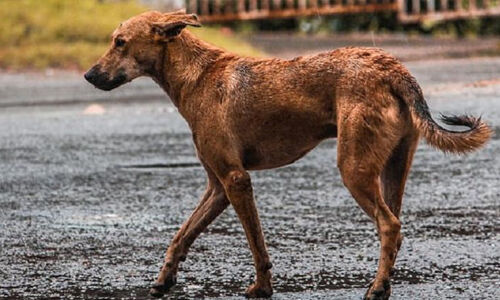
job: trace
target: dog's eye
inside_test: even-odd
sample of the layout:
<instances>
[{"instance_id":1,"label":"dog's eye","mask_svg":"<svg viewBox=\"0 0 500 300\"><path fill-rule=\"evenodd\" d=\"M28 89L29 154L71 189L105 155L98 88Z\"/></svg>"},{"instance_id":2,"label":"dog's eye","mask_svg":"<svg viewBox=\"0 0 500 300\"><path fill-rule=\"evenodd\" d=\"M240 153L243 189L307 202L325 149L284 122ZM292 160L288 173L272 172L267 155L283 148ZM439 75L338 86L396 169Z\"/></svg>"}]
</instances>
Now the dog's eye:
<instances>
[{"instance_id":1,"label":"dog's eye","mask_svg":"<svg viewBox=\"0 0 500 300\"><path fill-rule=\"evenodd\" d=\"M125 44L126 43L125 40L119 38L115 40L115 46L118 47L123 47Z\"/></svg>"}]
</instances>

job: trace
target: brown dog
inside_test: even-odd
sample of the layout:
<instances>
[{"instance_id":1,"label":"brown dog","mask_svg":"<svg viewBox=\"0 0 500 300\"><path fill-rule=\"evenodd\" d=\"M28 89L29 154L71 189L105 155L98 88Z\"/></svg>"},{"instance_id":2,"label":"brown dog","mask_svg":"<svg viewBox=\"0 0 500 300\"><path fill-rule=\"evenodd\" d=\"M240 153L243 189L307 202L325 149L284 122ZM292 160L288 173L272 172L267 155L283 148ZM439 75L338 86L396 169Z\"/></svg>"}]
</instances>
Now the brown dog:
<instances>
[{"instance_id":1,"label":"brown dog","mask_svg":"<svg viewBox=\"0 0 500 300\"><path fill-rule=\"evenodd\" d=\"M165 261L151 292L152 296L161 296L175 284L179 262L185 260L189 248L196 238L229 204L233 206L243 226L253 255L257 281L246 290L247 297L267 297L272 294L270 262L253 196L251 180L247 171L279 167L296 161L326 138L338 137L338 151L337 162L344 183L360 206L376 224L381 244L380 259L376 276L364 299L387 299L390 295L389 277L402 241L399 217L405 183L420 134L433 146L446 152L465 153L479 148L490 138L491 130L481 120L467 116L442 117L447 125L462 125L471 128L463 132L455 132L442 128L432 119L420 88L416 81L395 58L378 49L364 48L345 48L308 57L301 57L290 60L243 58L213 47L196 38L183 28L189 25L200 26L196 16L178 12L171 13L147 12L124 22L113 34L113 42L110 48L94 67L85 74L86 79L100 89L111 90L140 76L149 76L159 84L170 97L191 128L198 156L207 172L208 187L198 206L176 235L167 251Z\"/></svg>"}]
</instances>

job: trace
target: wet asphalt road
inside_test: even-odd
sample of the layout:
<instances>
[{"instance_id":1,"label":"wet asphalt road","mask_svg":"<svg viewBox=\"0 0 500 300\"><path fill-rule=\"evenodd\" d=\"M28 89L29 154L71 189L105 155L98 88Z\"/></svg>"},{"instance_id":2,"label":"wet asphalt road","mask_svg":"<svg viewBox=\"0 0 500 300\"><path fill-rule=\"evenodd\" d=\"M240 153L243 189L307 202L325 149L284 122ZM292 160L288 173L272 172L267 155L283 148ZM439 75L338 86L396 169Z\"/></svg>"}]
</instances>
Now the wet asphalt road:
<instances>
[{"instance_id":1,"label":"wet asphalt road","mask_svg":"<svg viewBox=\"0 0 500 300\"><path fill-rule=\"evenodd\" d=\"M89 104L7 106L0 109L0 298L146 298L149 284L153 281L161 265L166 247L176 231L195 206L205 186L204 171L194 164L196 160L187 126L169 102L148 99L144 97L143 101L101 102L106 112L101 115L82 114ZM393 281L393 299L500 299L500 58L412 62L407 64L420 81L433 112L481 114L495 129L496 135L483 151L461 157L442 154L421 143L407 184L402 215L402 230L405 236ZM360 299L375 273L379 249L374 227L357 206L342 184L336 165L335 140L327 140L294 165L279 169L252 173L256 198L273 263L275 299ZM251 257L242 229L233 211L230 207L196 241L179 273L178 285L169 295L170 299L203 298L241 299L240 295L252 281L254 274ZM146 80L131 85L128 89L149 87L152 94L159 94ZM172 168L147 168L155 164L168 164ZM65 78L77 82L79 77ZM110 97L121 97L118 91Z\"/></svg>"}]
</instances>

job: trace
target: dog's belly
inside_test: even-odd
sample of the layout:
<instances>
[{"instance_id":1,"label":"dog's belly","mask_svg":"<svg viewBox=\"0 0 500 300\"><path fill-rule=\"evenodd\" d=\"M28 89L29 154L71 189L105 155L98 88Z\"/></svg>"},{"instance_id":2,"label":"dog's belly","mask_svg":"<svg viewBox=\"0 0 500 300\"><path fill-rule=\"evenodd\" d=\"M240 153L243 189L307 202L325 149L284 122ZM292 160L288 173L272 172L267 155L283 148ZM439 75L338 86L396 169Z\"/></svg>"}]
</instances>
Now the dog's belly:
<instances>
[{"instance_id":1,"label":"dog's belly","mask_svg":"<svg viewBox=\"0 0 500 300\"><path fill-rule=\"evenodd\" d=\"M326 138L336 137L337 133L335 103L333 92L327 92L315 94L309 92L307 86L301 85L294 86L290 85L278 88L278 84L266 87L253 87L250 91L246 91L241 97L228 99L223 117L226 121L225 127L231 131L231 136L236 137L235 143L239 145L241 160L245 169L268 169L283 166L291 163L303 156ZM323 90L331 90L327 88Z\"/></svg>"},{"instance_id":2,"label":"dog's belly","mask_svg":"<svg viewBox=\"0 0 500 300\"><path fill-rule=\"evenodd\" d=\"M242 158L243 166L249 170L258 170L275 168L291 164L302 157L315 147L323 140L327 138L333 138L337 136L337 127L333 124L326 124L306 129L310 130L303 130L306 128L299 128L295 131L286 128L286 130L277 130L275 127L271 132L267 133L265 128L261 128L266 137L250 141L246 141L242 150Z\"/></svg>"}]
</instances>

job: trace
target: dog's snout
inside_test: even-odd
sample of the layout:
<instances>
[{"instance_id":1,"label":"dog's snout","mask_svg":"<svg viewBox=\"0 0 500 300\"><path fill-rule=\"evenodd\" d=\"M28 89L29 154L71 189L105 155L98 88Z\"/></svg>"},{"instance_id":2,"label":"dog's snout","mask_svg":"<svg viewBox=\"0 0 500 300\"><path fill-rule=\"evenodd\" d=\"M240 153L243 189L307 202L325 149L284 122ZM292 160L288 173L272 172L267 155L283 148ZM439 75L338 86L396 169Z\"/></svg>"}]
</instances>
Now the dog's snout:
<instances>
[{"instance_id":1,"label":"dog's snout","mask_svg":"<svg viewBox=\"0 0 500 300\"><path fill-rule=\"evenodd\" d=\"M99 65L96 65L94 66L84 74L84 78L89 82L93 84L94 82L95 84L95 79L97 78L99 73L100 67Z\"/></svg>"},{"instance_id":2,"label":"dog's snout","mask_svg":"<svg viewBox=\"0 0 500 300\"><path fill-rule=\"evenodd\" d=\"M98 63L84 74L84 78L90 83L96 87L102 90L109 91L127 82L127 75L123 69L118 69L115 75L111 77L108 72L103 71L100 65Z\"/></svg>"}]
</instances>

